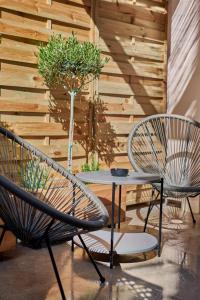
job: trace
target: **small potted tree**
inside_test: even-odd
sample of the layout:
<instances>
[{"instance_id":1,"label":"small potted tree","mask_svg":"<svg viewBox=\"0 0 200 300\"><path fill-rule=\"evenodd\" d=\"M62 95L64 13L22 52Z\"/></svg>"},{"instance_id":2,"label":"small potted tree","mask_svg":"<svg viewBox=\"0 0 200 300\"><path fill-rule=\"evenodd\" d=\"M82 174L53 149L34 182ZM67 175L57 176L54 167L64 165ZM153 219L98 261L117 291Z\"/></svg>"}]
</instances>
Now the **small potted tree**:
<instances>
[{"instance_id":1,"label":"small potted tree","mask_svg":"<svg viewBox=\"0 0 200 300\"><path fill-rule=\"evenodd\" d=\"M104 65L108 62L107 58L101 60L100 51L96 46L89 42L79 42L73 33L68 39L66 39L60 35L53 35L49 40L47 44L39 47L38 60L39 73L41 74L44 79L46 84L51 90L61 86L69 93L70 99L70 110L69 131L68 154L67 168L71 173L72 169L72 152L73 144L74 122L74 102L76 97L88 83L98 78ZM90 185L90 187L102 200L109 210L111 204L111 191L109 186L97 185ZM87 163L82 166L82 171L90 171L99 169L98 159L95 159L94 153L92 153L92 160L90 164ZM115 135L109 124L109 137ZM123 198L125 197L125 193L123 192ZM94 151L97 149L91 149Z\"/></svg>"},{"instance_id":2,"label":"small potted tree","mask_svg":"<svg viewBox=\"0 0 200 300\"><path fill-rule=\"evenodd\" d=\"M88 83L98 78L104 65L108 62L108 58L102 59L100 55L100 49L90 42L86 41L82 43L78 41L76 35L72 33L70 37L66 39L60 35L53 35L49 40L47 44L39 47L38 60L38 66L39 72L44 79L47 86L51 89L62 86L66 89L70 96L70 112L69 129L68 152L67 168L70 173L72 170L72 152L73 144L74 122L74 104L75 98Z\"/></svg>"}]
</instances>

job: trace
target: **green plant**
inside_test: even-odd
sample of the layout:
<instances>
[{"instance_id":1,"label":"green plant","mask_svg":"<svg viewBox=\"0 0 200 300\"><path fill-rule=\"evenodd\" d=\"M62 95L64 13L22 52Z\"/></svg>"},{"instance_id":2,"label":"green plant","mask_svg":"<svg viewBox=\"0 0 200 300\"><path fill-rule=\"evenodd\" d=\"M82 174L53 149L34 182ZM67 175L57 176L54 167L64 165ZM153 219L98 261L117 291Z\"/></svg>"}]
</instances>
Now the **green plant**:
<instances>
[{"instance_id":1,"label":"green plant","mask_svg":"<svg viewBox=\"0 0 200 300\"><path fill-rule=\"evenodd\" d=\"M55 88L61 85L67 90L70 96L70 121L69 130L68 153L68 159L67 168L71 173L72 167L72 151L73 143L74 121L74 103L76 95L80 92L85 85L97 78L98 78L104 65L108 62L108 58L102 59L100 55L100 49L90 42L86 41L82 43L78 41L76 36L73 32L71 36L67 39L66 39L60 35L53 35L49 40L47 44L39 47L38 60L38 66L39 72L43 77L47 85L51 88Z\"/></svg>"},{"instance_id":2,"label":"green plant","mask_svg":"<svg viewBox=\"0 0 200 300\"><path fill-rule=\"evenodd\" d=\"M100 165L99 162L94 159L94 157L92 157L92 159L91 163L86 163L81 166L82 173L83 172L94 171L98 171L100 169Z\"/></svg>"},{"instance_id":3,"label":"green plant","mask_svg":"<svg viewBox=\"0 0 200 300\"><path fill-rule=\"evenodd\" d=\"M30 160L32 161L27 161L24 168L20 170L21 183L27 190L32 191L36 191L41 188L44 188L48 179L49 175L47 168L45 168L41 165L39 161Z\"/></svg>"}]
</instances>

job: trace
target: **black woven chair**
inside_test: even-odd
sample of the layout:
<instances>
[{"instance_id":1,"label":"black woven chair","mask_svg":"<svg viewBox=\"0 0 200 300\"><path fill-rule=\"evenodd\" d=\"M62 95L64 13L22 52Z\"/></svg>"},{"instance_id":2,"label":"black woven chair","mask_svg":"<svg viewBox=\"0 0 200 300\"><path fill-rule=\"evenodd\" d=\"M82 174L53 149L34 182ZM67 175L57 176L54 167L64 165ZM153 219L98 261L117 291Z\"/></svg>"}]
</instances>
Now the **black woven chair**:
<instances>
[{"instance_id":1,"label":"black woven chair","mask_svg":"<svg viewBox=\"0 0 200 300\"><path fill-rule=\"evenodd\" d=\"M73 236L78 236L84 248L88 254L100 278L102 284L105 280L89 252L80 234L90 231L94 231L104 227L108 220L108 214L106 209L96 196L82 183L74 176L68 172L60 165L28 143L21 138L3 128L0 128L0 215L5 225L1 226L3 230L0 237L0 245L7 230L10 230L24 245L39 249L44 244L47 246L57 280L62 298L66 299L53 254L51 244L60 242L73 240Z\"/></svg>"},{"instance_id":2,"label":"black woven chair","mask_svg":"<svg viewBox=\"0 0 200 300\"><path fill-rule=\"evenodd\" d=\"M200 123L185 117L177 115L162 114L151 116L144 119L135 125L132 129L129 135L128 146L128 155L132 165L135 170L149 173L158 174L164 179L164 198L173 198L186 199L190 210L193 222L196 223L190 203L190 198L197 196L200 192ZM144 232L146 229L149 215L155 202L150 202L147 216L145 221ZM154 184L154 189L160 192L161 188L160 184ZM161 213L162 211L162 202L161 204Z\"/></svg>"}]
</instances>

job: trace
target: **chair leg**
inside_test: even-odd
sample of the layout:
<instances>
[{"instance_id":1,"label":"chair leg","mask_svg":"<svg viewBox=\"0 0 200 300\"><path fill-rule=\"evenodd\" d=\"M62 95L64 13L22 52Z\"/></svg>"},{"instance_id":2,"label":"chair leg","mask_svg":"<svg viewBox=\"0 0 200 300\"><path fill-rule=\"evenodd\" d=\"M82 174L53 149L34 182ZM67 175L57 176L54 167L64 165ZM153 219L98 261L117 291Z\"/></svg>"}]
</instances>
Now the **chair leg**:
<instances>
[{"instance_id":1,"label":"chair leg","mask_svg":"<svg viewBox=\"0 0 200 300\"><path fill-rule=\"evenodd\" d=\"M71 244L71 251L74 252L74 241L72 237Z\"/></svg>"},{"instance_id":2,"label":"chair leg","mask_svg":"<svg viewBox=\"0 0 200 300\"><path fill-rule=\"evenodd\" d=\"M192 217L193 223L194 225L196 222L196 218L195 220L194 216L191 205L189 199L189 197L187 197L187 200L190 211Z\"/></svg>"},{"instance_id":3,"label":"chair leg","mask_svg":"<svg viewBox=\"0 0 200 300\"><path fill-rule=\"evenodd\" d=\"M101 284L103 284L105 281L105 279L102 275L97 265L92 257L92 256L89 251L84 241L80 235L78 235L79 238L85 250L93 265L96 271L99 276Z\"/></svg>"},{"instance_id":4,"label":"chair leg","mask_svg":"<svg viewBox=\"0 0 200 300\"><path fill-rule=\"evenodd\" d=\"M0 237L0 246L2 242L5 235L6 229L4 226L1 234Z\"/></svg>"},{"instance_id":5,"label":"chair leg","mask_svg":"<svg viewBox=\"0 0 200 300\"><path fill-rule=\"evenodd\" d=\"M52 250L48 237L45 238L46 242L50 257L54 271L57 281L60 291L62 299L62 300L66 300L66 299L63 287L61 281L58 270L56 264L53 254Z\"/></svg>"},{"instance_id":6,"label":"chair leg","mask_svg":"<svg viewBox=\"0 0 200 300\"><path fill-rule=\"evenodd\" d=\"M155 191L153 188L152 193L152 198L150 202L149 201L149 205L146 218L145 219L145 223L143 231L145 232L146 230L147 225L149 216L154 205L153 199ZM155 198L155 201L158 197L158 194Z\"/></svg>"},{"instance_id":7,"label":"chair leg","mask_svg":"<svg viewBox=\"0 0 200 300\"><path fill-rule=\"evenodd\" d=\"M154 204L150 201L148 208L147 214L145 220L145 224L143 230L145 233L147 225L149 216L153 207Z\"/></svg>"},{"instance_id":8,"label":"chair leg","mask_svg":"<svg viewBox=\"0 0 200 300\"><path fill-rule=\"evenodd\" d=\"M163 199L164 201L163 192L163 178L161 178L161 184L160 199L160 206L159 221L159 233L158 248L158 255L160 258L161 254L161 250L162 234L162 224L163 208Z\"/></svg>"}]
</instances>

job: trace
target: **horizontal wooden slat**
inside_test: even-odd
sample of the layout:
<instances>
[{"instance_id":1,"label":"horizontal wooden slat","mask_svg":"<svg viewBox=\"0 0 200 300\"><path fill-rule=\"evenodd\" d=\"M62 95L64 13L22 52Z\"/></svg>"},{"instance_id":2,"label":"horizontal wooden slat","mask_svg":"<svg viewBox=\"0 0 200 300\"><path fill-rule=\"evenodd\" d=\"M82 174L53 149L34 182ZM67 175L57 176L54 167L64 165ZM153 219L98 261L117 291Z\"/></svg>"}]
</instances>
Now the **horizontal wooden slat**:
<instances>
[{"instance_id":1,"label":"horizontal wooden slat","mask_svg":"<svg viewBox=\"0 0 200 300\"><path fill-rule=\"evenodd\" d=\"M107 52L116 53L131 56L135 56L142 59L149 59L157 61L163 61L164 59L164 52L165 50L163 46L161 45L151 43L147 43L139 41L134 40L134 41L129 40L131 39L116 39L112 39L100 38L100 47L102 51Z\"/></svg>"},{"instance_id":2,"label":"horizontal wooden slat","mask_svg":"<svg viewBox=\"0 0 200 300\"><path fill-rule=\"evenodd\" d=\"M128 76L124 74L123 75L111 74L106 74L102 73L100 76L100 80L105 80L109 82L120 83L126 83L128 82L143 85L159 87L163 88L163 82L164 81L151 78L141 78L134 76Z\"/></svg>"},{"instance_id":3,"label":"horizontal wooden slat","mask_svg":"<svg viewBox=\"0 0 200 300\"><path fill-rule=\"evenodd\" d=\"M93 0L70 0L71 3L81 5L85 7L85 6L90 7L91 5L91 1ZM54 0L55 2L58 0Z\"/></svg>"},{"instance_id":4,"label":"horizontal wooden slat","mask_svg":"<svg viewBox=\"0 0 200 300\"><path fill-rule=\"evenodd\" d=\"M41 122L43 123L37 122L38 123L31 122L33 123L25 122L18 122L20 123L11 124L13 123L8 124L9 128L11 128L17 134L21 136L66 136L67 132L63 129L63 125L59 123L49 123ZM76 126L75 129L75 140L77 134L79 135L83 134L83 130L84 130L85 134L87 132L87 128L88 127L84 126L82 131L80 127L78 130Z\"/></svg>"},{"instance_id":5,"label":"horizontal wooden slat","mask_svg":"<svg viewBox=\"0 0 200 300\"><path fill-rule=\"evenodd\" d=\"M49 156L53 158L67 158L67 150L68 144L66 140L66 146L54 145L53 146L49 145L39 145L38 148ZM73 154L74 158L79 157L84 157L85 155L85 151L81 145L77 143L74 143L73 148Z\"/></svg>"},{"instance_id":6,"label":"horizontal wooden slat","mask_svg":"<svg viewBox=\"0 0 200 300\"><path fill-rule=\"evenodd\" d=\"M127 103L121 104L114 104L116 103L109 104L105 104L106 110L105 108L104 114L121 115L149 115L163 112L163 108L161 103L159 102L161 101L154 101L152 104L152 101L151 101L144 103L137 103L135 100L133 104L125 104Z\"/></svg>"},{"instance_id":7,"label":"horizontal wooden slat","mask_svg":"<svg viewBox=\"0 0 200 300\"><path fill-rule=\"evenodd\" d=\"M21 136L54 136L61 135L65 136L66 135L66 131L64 131L61 124L55 123L50 123L52 124L46 123L30 123L20 122L22 123L12 124L8 125L13 129L15 133Z\"/></svg>"},{"instance_id":8,"label":"horizontal wooden slat","mask_svg":"<svg viewBox=\"0 0 200 300\"><path fill-rule=\"evenodd\" d=\"M160 2L156 1L156 2L153 0L136 0L135 4L136 6L136 7L140 8L144 10L144 9L148 10L152 12L156 12L164 14L166 14L166 7L165 2Z\"/></svg>"},{"instance_id":9,"label":"horizontal wooden slat","mask_svg":"<svg viewBox=\"0 0 200 300\"><path fill-rule=\"evenodd\" d=\"M163 64L149 63L139 62L123 61L116 61L110 60L108 64L107 63L103 69L103 72L115 74L119 74L132 75L146 77L162 79L164 78L163 69Z\"/></svg>"},{"instance_id":10,"label":"horizontal wooden slat","mask_svg":"<svg viewBox=\"0 0 200 300\"><path fill-rule=\"evenodd\" d=\"M134 37L140 37L152 40L159 41L164 41L165 37L165 33L161 31L132 24L128 24L123 22L112 20L104 18L100 18L99 24L100 32L100 36L103 32L103 36L108 38L113 36Z\"/></svg>"},{"instance_id":11,"label":"horizontal wooden slat","mask_svg":"<svg viewBox=\"0 0 200 300\"><path fill-rule=\"evenodd\" d=\"M115 123L110 124L115 134L122 135L128 134L133 126L133 124L131 123L124 123L120 122L120 123L117 122ZM107 124L105 123L100 123L98 127L97 132L96 131L97 136L101 135L102 136L108 134Z\"/></svg>"},{"instance_id":12,"label":"horizontal wooden slat","mask_svg":"<svg viewBox=\"0 0 200 300\"><path fill-rule=\"evenodd\" d=\"M0 85L4 86L19 87L31 88L42 89L47 89L44 84L42 79L39 75L37 71L28 72L24 72L24 70L20 69L22 70L16 68L16 69L11 70L3 71L0 72Z\"/></svg>"},{"instance_id":13,"label":"horizontal wooden slat","mask_svg":"<svg viewBox=\"0 0 200 300\"><path fill-rule=\"evenodd\" d=\"M112 9L106 9L106 6L102 8L100 3L99 16L100 17L101 17L119 21L131 24L134 17L134 24L140 26L148 27L149 28L156 29L160 31L165 31L165 17L159 14L156 15L152 13L145 14L143 10L143 12L137 10L133 10L131 14L125 14L121 12L120 13L119 6L114 4Z\"/></svg>"},{"instance_id":14,"label":"horizontal wooden slat","mask_svg":"<svg viewBox=\"0 0 200 300\"><path fill-rule=\"evenodd\" d=\"M121 22L131 23L132 17L130 14L124 14L118 11L117 6L118 5L114 5L113 8L114 9L107 9L103 7L102 6L100 1L99 3L99 9L98 11L99 17L102 17L114 20L123 21Z\"/></svg>"},{"instance_id":15,"label":"horizontal wooden slat","mask_svg":"<svg viewBox=\"0 0 200 300\"><path fill-rule=\"evenodd\" d=\"M163 96L163 90L161 87L153 86L148 86L137 84L131 83L133 84L113 82L109 81L105 81L101 80L99 84L99 92L103 94L109 94L128 95L135 95L142 96L157 97L162 98Z\"/></svg>"},{"instance_id":16,"label":"horizontal wooden slat","mask_svg":"<svg viewBox=\"0 0 200 300\"><path fill-rule=\"evenodd\" d=\"M7 98L0 97L0 111L3 112L29 112L42 113L46 113L50 110L48 110L48 105L36 103L26 102L20 101L20 99L16 99L10 100L10 98L7 99Z\"/></svg>"},{"instance_id":17,"label":"horizontal wooden slat","mask_svg":"<svg viewBox=\"0 0 200 300\"><path fill-rule=\"evenodd\" d=\"M60 3L55 1L52 2L52 5L47 4L46 0L35 2L31 0L10 0L8 1L4 0L0 0L0 7L12 10L18 12L20 12L49 19L56 20L64 23L68 23L74 25L84 27L88 29L90 28L90 18L85 9L78 7Z\"/></svg>"},{"instance_id":18,"label":"horizontal wooden slat","mask_svg":"<svg viewBox=\"0 0 200 300\"><path fill-rule=\"evenodd\" d=\"M128 13L133 14L136 10L141 11L142 11L144 14L146 10L147 13L155 13L162 14L166 14L166 9L164 4L157 2L156 4L154 1L148 0L134 0L133 2L129 0L103 0L101 3L101 7L105 7L108 9L113 9L113 6L117 4L119 10L124 13Z\"/></svg>"},{"instance_id":19,"label":"horizontal wooden slat","mask_svg":"<svg viewBox=\"0 0 200 300\"><path fill-rule=\"evenodd\" d=\"M69 101L62 100L56 99L56 101L52 100L44 99L25 99L21 100L20 98L2 97L0 97L0 111L5 112L19 112L24 113L22 112L31 113L45 113L56 112L56 108L62 117L62 113L65 114L69 112ZM79 111L80 115L84 113L87 114L89 108L88 107L88 102L81 100L77 98L75 102L75 116ZM63 109L63 112L60 110Z\"/></svg>"},{"instance_id":20,"label":"horizontal wooden slat","mask_svg":"<svg viewBox=\"0 0 200 300\"><path fill-rule=\"evenodd\" d=\"M15 123L20 122L23 120L23 122L30 122L30 114L21 114L13 112L9 114L8 112L1 114L1 122L3 122L3 124ZM38 123L44 122L44 114L35 114L31 116L32 118L32 122L34 122Z\"/></svg>"},{"instance_id":21,"label":"horizontal wooden slat","mask_svg":"<svg viewBox=\"0 0 200 300\"><path fill-rule=\"evenodd\" d=\"M0 48L0 59L10 61L17 62L28 63L37 64L37 62L36 51L32 50L15 47L3 46L1 43Z\"/></svg>"},{"instance_id":22,"label":"horizontal wooden slat","mask_svg":"<svg viewBox=\"0 0 200 300\"><path fill-rule=\"evenodd\" d=\"M26 28L23 23L21 24L17 22L10 22L7 20L0 20L0 33L12 36L31 39L39 41L48 41L48 39L50 35L50 31L49 31L46 29L41 29L35 30L37 29Z\"/></svg>"},{"instance_id":23,"label":"horizontal wooden slat","mask_svg":"<svg viewBox=\"0 0 200 300\"><path fill-rule=\"evenodd\" d=\"M7 35L12 36L29 39L39 41L47 42L52 33L51 30L43 28L37 27L39 28L32 28L28 26L21 22L10 21L8 20L2 20L1 18L0 23L0 33L3 34ZM68 28L68 30L64 30L64 26L62 30L54 30L54 34L61 34L66 37L70 36L73 29L72 28ZM80 31L76 31L77 33L78 38L83 41L88 39L88 32L83 30L82 31L78 30Z\"/></svg>"}]
</instances>

